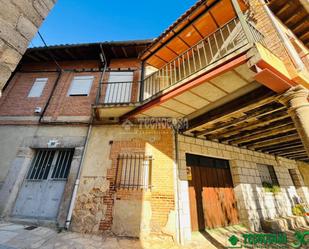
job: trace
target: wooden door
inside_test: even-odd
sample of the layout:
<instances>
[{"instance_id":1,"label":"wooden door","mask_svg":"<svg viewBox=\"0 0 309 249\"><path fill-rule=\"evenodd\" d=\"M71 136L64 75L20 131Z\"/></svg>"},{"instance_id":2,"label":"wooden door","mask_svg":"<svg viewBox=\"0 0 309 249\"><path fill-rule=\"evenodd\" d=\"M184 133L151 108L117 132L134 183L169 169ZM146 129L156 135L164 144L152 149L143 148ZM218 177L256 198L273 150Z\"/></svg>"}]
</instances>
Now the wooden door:
<instances>
[{"instance_id":1,"label":"wooden door","mask_svg":"<svg viewBox=\"0 0 309 249\"><path fill-rule=\"evenodd\" d=\"M192 179L189 183L190 212L191 216L192 231L203 230L206 228L210 228L223 227L236 224L239 222L236 200L233 189L233 185L229 167L227 163L223 163L214 161L215 162L210 161L209 165L205 165L201 164L197 165L190 165L192 174Z\"/></svg>"}]
</instances>

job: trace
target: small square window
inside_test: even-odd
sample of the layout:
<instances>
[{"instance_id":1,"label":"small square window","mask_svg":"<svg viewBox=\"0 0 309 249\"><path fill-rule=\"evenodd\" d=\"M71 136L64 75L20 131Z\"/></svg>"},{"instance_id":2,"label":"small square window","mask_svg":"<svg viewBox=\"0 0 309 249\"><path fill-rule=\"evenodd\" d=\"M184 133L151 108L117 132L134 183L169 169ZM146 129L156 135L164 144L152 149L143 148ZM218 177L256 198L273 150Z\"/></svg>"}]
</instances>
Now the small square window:
<instances>
[{"instance_id":1,"label":"small square window","mask_svg":"<svg viewBox=\"0 0 309 249\"><path fill-rule=\"evenodd\" d=\"M89 95L92 84L94 77L92 76L75 76L73 80L70 87L68 94L70 96L87 96Z\"/></svg>"},{"instance_id":2,"label":"small square window","mask_svg":"<svg viewBox=\"0 0 309 249\"><path fill-rule=\"evenodd\" d=\"M42 94L48 79L49 78L37 78L34 82L32 87L28 95L28 97L41 97Z\"/></svg>"},{"instance_id":3,"label":"small square window","mask_svg":"<svg viewBox=\"0 0 309 249\"><path fill-rule=\"evenodd\" d=\"M152 164L152 156L146 156L143 154L128 154L124 155L122 154L118 156L117 161L116 178L115 187L118 189L149 189L151 186Z\"/></svg>"},{"instance_id":4,"label":"small square window","mask_svg":"<svg viewBox=\"0 0 309 249\"><path fill-rule=\"evenodd\" d=\"M262 183L265 183L277 186L279 186L278 180L273 166L269 165L264 165L260 164L262 165L258 165L258 168Z\"/></svg>"}]
</instances>

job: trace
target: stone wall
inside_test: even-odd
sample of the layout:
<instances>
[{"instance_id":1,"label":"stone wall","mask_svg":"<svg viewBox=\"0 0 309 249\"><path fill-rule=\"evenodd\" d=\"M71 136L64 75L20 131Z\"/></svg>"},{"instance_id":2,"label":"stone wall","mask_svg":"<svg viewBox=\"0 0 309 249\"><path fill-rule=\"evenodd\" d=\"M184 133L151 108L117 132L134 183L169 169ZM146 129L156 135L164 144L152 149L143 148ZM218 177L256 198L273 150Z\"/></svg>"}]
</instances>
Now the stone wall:
<instances>
[{"instance_id":1,"label":"stone wall","mask_svg":"<svg viewBox=\"0 0 309 249\"><path fill-rule=\"evenodd\" d=\"M298 168L301 174L303 180L306 186L309 187L309 163L300 162L296 163L298 164Z\"/></svg>"},{"instance_id":2,"label":"stone wall","mask_svg":"<svg viewBox=\"0 0 309 249\"><path fill-rule=\"evenodd\" d=\"M58 140L59 144L56 148L74 148L74 153L69 174L63 195L62 201L58 213L57 222L60 227L64 227L77 174L79 168L84 146L87 130L87 126L64 126L29 126L25 127L19 126L0 126L0 135L2 139L2 143L0 143L0 163L1 173L4 171L0 178L3 182L2 188L0 190L0 217L8 217L11 213L25 176L31 164L34 154L36 148L47 148L48 141L55 139Z\"/></svg>"},{"instance_id":3,"label":"stone wall","mask_svg":"<svg viewBox=\"0 0 309 249\"><path fill-rule=\"evenodd\" d=\"M0 42L0 92L3 87L15 69L22 56L25 52L30 42L36 33L41 24L55 4L56 0L13 0L9 1L5 0L0 0Z\"/></svg>"},{"instance_id":4,"label":"stone wall","mask_svg":"<svg viewBox=\"0 0 309 249\"><path fill-rule=\"evenodd\" d=\"M294 204L294 197L301 197L307 204L309 195L307 186L305 187L298 170L296 161L270 155L210 141L179 135L179 155L180 159L179 166L179 176L182 184L180 200L182 200L182 219L185 224L190 224L190 210L188 194L188 186L185 154L190 153L212 157L225 159L229 161L234 186L234 190L237 200L240 221L245 225L252 230L261 230L260 220L263 219L292 215L291 209ZM273 165L282 192L275 195L264 190L258 170L259 164L269 165ZM288 169L296 169L301 186L296 188L295 187L290 176ZM188 228L185 232L189 233Z\"/></svg>"},{"instance_id":5,"label":"stone wall","mask_svg":"<svg viewBox=\"0 0 309 249\"><path fill-rule=\"evenodd\" d=\"M134 128L129 129L114 125L99 125L93 127L84 161L82 175L80 180L80 184L74 209L71 229L75 231L90 233L95 233L112 232L118 235L126 236L139 237L144 236L150 233L166 233L172 236L175 229L175 224L172 224L172 229L167 228L167 224L173 223L175 216L173 157L173 138L170 130L150 130ZM141 153L153 157L152 164L151 188L147 189L115 189L114 185L115 181L117 166L117 158L119 154L127 154Z\"/></svg>"}]
</instances>

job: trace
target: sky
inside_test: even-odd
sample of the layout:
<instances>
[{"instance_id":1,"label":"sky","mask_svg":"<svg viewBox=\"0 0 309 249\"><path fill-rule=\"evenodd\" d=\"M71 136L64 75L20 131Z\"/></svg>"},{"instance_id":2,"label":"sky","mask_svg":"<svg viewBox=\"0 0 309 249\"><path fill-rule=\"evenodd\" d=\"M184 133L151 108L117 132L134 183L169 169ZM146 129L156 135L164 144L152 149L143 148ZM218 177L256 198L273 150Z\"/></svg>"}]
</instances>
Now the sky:
<instances>
[{"instance_id":1,"label":"sky","mask_svg":"<svg viewBox=\"0 0 309 249\"><path fill-rule=\"evenodd\" d=\"M97 42L104 41L118 41L127 40L150 39L157 37L181 15L197 1L195 0L58 0L56 4L40 28L39 31L48 45ZM37 34L29 45L31 47L44 46L41 40Z\"/></svg>"}]
</instances>

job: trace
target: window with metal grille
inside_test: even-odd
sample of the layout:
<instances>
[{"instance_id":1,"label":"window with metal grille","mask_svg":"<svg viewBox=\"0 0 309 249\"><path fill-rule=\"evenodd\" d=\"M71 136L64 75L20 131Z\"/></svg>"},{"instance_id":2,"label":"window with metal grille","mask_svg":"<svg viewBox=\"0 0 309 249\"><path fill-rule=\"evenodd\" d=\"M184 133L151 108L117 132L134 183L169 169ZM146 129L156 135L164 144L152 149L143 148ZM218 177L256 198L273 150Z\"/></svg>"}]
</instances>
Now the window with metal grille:
<instances>
[{"instance_id":1,"label":"window with metal grille","mask_svg":"<svg viewBox=\"0 0 309 249\"><path fill-rule=\"evenodd\" d=\"M296 169L289 169L289 173L295 187L301 187L301 181L299 175L297 173Z\"/></svg>"},{"instance_id":2,"label":"window with metal grille","mask_svg":"<svg viewBox=\"0 0 309 249\"><path fill-rule=\"evenodd\" d=\"M147 189L151 187L152 160L152 156L146 156L143 154L122 154L118 156L117 161L116 178L115 187L118 189L124 188L127 189Z\"/></svg>"},{"instance_id":3,"label":"window with metal grille","mask_svg":"<svg viewBox=\"0 0 309 249\"><path fill-rule=\"evenodd\" d=\"M44 180L48 179L59 180L67 179L69 173L71 162L73 157L74 149L63 149L59 150L49 149L41 149L37 150L33 159L29 170L26 179L29 180Z\"/></svg>"},{"instance_id":4,"label":"window with metal grille","mask_svg":"<svg viewBox=\"0 0 309 249\"><path fill-rule=\"evenodd\" d=\"M273 166L269 165L264 165L260 164L259 163L258 168L262 183L267 183L272 185L279 186L279 183Z\"/></svg>"}]
</instances>

